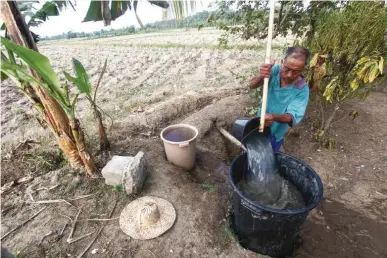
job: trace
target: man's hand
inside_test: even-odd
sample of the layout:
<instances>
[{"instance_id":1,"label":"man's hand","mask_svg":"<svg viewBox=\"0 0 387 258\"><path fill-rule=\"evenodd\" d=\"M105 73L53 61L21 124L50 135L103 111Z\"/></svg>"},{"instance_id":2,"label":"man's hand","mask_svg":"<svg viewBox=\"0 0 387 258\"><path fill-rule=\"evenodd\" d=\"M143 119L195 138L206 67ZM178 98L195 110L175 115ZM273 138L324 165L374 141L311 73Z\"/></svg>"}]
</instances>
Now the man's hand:
<instances>
[{"instance_id":1,"label":"man's hand","mask_svg":"<svg viewBox=\"0 0 387 258\"><path fill-rule=\"evenodd\" d=\"M262 86L263 84L264 78L270 78L272 66L273 66L275 62L273 60L271 64L262 64L260 67L260 75L252 78L250 84L250 88L253 89L257 88L258 86Z\"/></svg>"},{"instance_id":2,"label":"man's hand","mask_svg":"<svg viewBox=\"0 0 387 258\"><path fill-rule=\"evenodd\" d=\"M262 64L260 67L260 76L262 76L264 78L270 78L272 66L274 65L274 62L270 64Z\"/></svg>"},{"instance_id":3,"label":"man's hand","mask_svg":"<svg viewBox=\"0 0 387 258\"><path fill-rule=\"evenodd\" d=\"M272 114L265 114L265 126L271 126L273 124L274 120L274 115Z\"/></svg>"},{"instance_id":4,"label":"man's hand","mask_svg":"<svg viewBox=\"0 0 387 258\"><path fill-rule=\"evenodd\" d=\"M278 115L280 114L273 114L267 113L269 114L265 114L265 126L270 126L274 123L272 122L287 123L290 125L291 125L293 118L291 115L286 113L287 114Z\"/></svg>"}]
</instances>

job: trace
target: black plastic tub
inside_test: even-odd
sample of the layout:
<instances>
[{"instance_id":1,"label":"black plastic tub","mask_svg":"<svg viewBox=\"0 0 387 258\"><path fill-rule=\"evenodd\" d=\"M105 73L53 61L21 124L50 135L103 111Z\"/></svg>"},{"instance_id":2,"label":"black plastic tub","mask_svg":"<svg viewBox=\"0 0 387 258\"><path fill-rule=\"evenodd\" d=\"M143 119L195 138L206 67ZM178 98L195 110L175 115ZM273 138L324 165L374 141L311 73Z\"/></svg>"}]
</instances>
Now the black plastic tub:
<instances>
[{"instance_id":1,"label":"black plastic tub","mask_svg":"<svg viewBox=\"0 0 387 258\"><path fill-rule=\"evenodd\" d=\"M233 228L242 247L253 251L259 253L275 257L287 256L292 254L298 233L308 214L308 212L317 206L323 197L323 186L319 177L313 169L303 162L292 156L280 152L276 154L280 169L281 175L295 185L301 193L306 203L305 208L293 210L283 210L266 207L250 200L238 189L237 184L243 179L247 172L246 153L234 159L230 166L228 179L234 190L233 203L233 211L231 216Z\"/></svg>"},{"instance_id":2,"label":"black plastic tub","mask_svg":"<svg viewBox=\"0 0 387 258\"><path fill-rule=\"evenodd\" d=\"M259 117L255 117L253 118L241 118L235 121L232 127L232 135L240 141L241 141L251 132L258 128L259 128L260 123L260 119ZM271 134L270 127L265 127L264 130L264 135L269 137Z\"/></svg>"}]
</instances>

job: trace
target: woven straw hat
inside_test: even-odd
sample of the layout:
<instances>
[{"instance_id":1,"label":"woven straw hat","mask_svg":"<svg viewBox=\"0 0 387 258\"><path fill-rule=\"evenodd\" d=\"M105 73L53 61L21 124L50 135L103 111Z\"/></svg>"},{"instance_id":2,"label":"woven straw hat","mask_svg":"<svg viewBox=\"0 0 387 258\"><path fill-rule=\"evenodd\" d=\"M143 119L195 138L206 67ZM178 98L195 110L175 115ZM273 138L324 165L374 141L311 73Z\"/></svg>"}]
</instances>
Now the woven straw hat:
<instances>
[{"instance_id":1,"label":"woven straw hat","mask_svg":"<svg viewBox=\"0 0 387 258\"><path fill-rule=\"evenodd\" d=\"M133 201L124 208L120 216L119 223L123 232L134 238L143 240L155 238L161 235L173 226L176 218L176 213L172 204L168 201L160 198L149 196L144 196Z\"/></svg>"}]
</instances>

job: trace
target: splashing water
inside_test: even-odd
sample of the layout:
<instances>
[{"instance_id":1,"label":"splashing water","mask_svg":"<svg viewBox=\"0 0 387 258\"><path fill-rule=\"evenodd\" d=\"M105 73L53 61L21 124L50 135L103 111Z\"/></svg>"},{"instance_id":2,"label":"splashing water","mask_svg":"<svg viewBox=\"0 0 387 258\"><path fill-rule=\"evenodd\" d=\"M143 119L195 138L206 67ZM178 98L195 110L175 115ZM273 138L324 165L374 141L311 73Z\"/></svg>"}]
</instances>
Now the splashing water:
<instances>
[{"instance_id":1,"label":"splashing water","mask_svg":"<svg viewBox=\"0 0 387 258\"><path fill-rule=\"evenodd\" d=\"M301 194L295 186L279 174L279 166L272 148L271 143L269 138L261 134L256 134L248 137L246 142L247 154L247 175L245 179L238 183L238 187L250 200L268 207L280 209L298 209L305 206L305 202Z\"/></svg>"}]
</instances>

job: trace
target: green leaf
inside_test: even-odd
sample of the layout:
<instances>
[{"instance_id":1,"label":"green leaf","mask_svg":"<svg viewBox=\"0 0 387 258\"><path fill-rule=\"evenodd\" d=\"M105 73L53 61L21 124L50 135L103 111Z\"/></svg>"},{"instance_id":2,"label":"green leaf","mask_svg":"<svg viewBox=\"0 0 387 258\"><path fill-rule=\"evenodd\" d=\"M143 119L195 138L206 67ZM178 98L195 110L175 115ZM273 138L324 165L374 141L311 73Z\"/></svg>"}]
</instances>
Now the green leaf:
<instances>
[{"instance_id":1,"label":"green leaf","mask_svg":"<svg viewBox=\"0 0 387 258\"><path fill-rule=\"evenodd\" d=\"M148 0L148 2L150 2L152 4L162 8L166 9L170 6L169 5L168 1L150 1Z\"/></svg>"},{"instance_id":2,"label":"green leaf","mask_svg":"<svg viewBox=\"0 0 387 258\"><path fill-rule=\"evenodd\" d=\"M318 60L319 54L320 53L316 53L313 57L310 62L310 67L312 67L316 66Z\"/></svg>"},{"instance_id":3,"label":"green leaf","mask_svg":"<svg viewBox=\"0 0 387 258\"><path fill-rule=\"evenodd\" d=\"M102 13L101 2L99 1L91 1L86 15L83 21L81 22L94 21L101 21L103 20Z\"/></svg>"},{"instance_id":4,"label":"green leaf","mask_svg":"<svg viewBox=\"0 0 387 258\"><path fill-rule=\"evenodd\" d=\"M71 2L72 1L60 1L56 0L54 1L53 1L61 11L66 8L67 8L67 4L71 5L74 11L75 11L75 9Z\"/></svg>"},{"instance_id":5,"label":"green leaf","mask_svg":"<svg viewBox=\"0 0 387 258\"><path fill-rule=\"evenodd\" d=\"M372 62L367 61L362 68L357 71L357 76L359 79L365 81L363 82L367 82L368 81L368 77L366 76L367 74L368 69L372 64Z\"/></svg>"},{"instance_id":6,"label":"green leaf","mask_svg":"<svg viewBox=\"0 0 387 258\"><path fill-rule=\"evenodd\" d=\"M63 74L64 73L66 79L70 82L76 85L78 89L79 92L82 93L86 93L83 90L84 84L79 78L73 77L66 72L64 70Z\"/></svg>"},{"instance_id":7,"label":"green leaf","mask_svg":"<svg viewBox=\"0 0 387 258\"><path fill-rule=\"evenodd\" d=\"M338 81L339 77L337 76L333 78L326 87L324 92L323 95L326 99L327 101L332 103L333 98L334 94L334 91L338 85Z\"/></svg>"},{"instance_id":8,"label":"green leaf","mask_svg":"<svg viewBox=\"0 0 387 258\"><path fill-rule=\"evenodd\" d=\"M128 9L131 10L131 5L130 1L112 1L111 6L111 12L112 20L114 20L124 14Z\"/></svg>"},{"instance_id":9,"label":"green leaf","mask_svg":"<svg viewBox=\"0 0 387 258\"><path fill-rule=\"evenodd\" d=\"M59 11L58 7L54 2L48 1L43 5L41 9L40 9L33 15L32 15L30 20L28 23L29 26L37 26L48 19L49 16L57 16L59 15ZM25 15L28 13L24 12L22 13ZM30 7L30 11L32 8L33 7Z\"/></svg>"},{"instance_id":10,"label":"green leaf","mask_svg":"<svg viewBox=\"0 0 387 258\"><path fill-rule=\"evenodd\" d=\"M382 74L384 69L383 65L384 61L384 58L382 57L380 57L379 66L380 73Z\"/></svg>"},{"instance_id":11,"label":"green leaf","mask_svg":"<svg viewBox=\"0 0 387 258\"><path fill-rule=\"evenodd\" d=\"M1 65L1 72L5 74L13 80L17 85L21 86L22 83L26 83L37 86L40 86L46 89L47 93L58 101L62 107L67 111L65 112L69 111L69 109L64 100L62 95L57 95L59 94L51 89L53 88L43 82L38 80L31 75L30 75L28 71L21 66L19 65L13 64L5 60L2 60Z\"/></svg>"},{"instance_id":12,"label":"green leaf","mask_svg":"<svg viewBox=\"0 0 387 258\"><path fill-rule=\"evenodd\" d=\"M97 83L96 88L94 92L94 96L93 100L94 102L96 101L96 97L99 86L102 80L102 78L105 72L106 72L107 66L107 59L105 59L105 62L101 72Z\"/></svg>"},{"instance_id":13,"label":"green leaf","mask_svg":"<svg viewBox=\"0 0 387 258\"><path fill-rule=\"evenodd\" d=\"M363 57L357 61L357 65L361 65L362 64L370 61L370 58L368 56L364 56L366 57Z\"/></svg>"},{"instance_id":14,"label":"green leaf","mask_svg":"<svg viewBox=\"0 0 387 258\"><path fill-rule=\"evenodd\" d=\"M116 185L118 186L112 186L112 190L118 192L122 192L123 190L122 186L120 185Z\"/></svg>"},{"instance_id":15,"label":"green leaf","mask_svg":"<svg viewBox=\"0 0 387 258\"><path fill-rule=\"evenodd\" d=\"M8 77L5 73L1 72L1 81L6 80Z\"/></svg>"},{"instance_id":16,"label":"green leaf","mask_svg":"<svg viewBox=\"0 0 387 258\"><path fill-rule=\"evenodd\" d=\"M89 78L87 73L81 62L74 58L72 60L73 64L73 68L77 77L77 79L82 83L78 85L77 85L81 93L85 93L88 95L90 95L91 90L91 86L89 82Z\"/></svg>"},{"instance_id":17,"label":"green leaf","mask_svg":"<svg viewBox=\"0 0 387 258\"><path fill-rule=\"evenodd\" d=\"M35 51L18 45L13 43L5 38L1 38L1 42L6 48L14 53L30 67L33 70L37 73L42 80L47 84L51 91L58 95L58 96L62 96L63 92L60 88L60 84L58 78L51 65L47 57Z\"/></svg>"},{"instance_id":18,"label":"green leaf","mask_svg":"<svg viewBox=\"0 0 387 258\"><path fill-rule=\"evenodd\" d=\"M80 94L76 94L71 104L71 111L74 116L75 113L75 108L79 95Z\"/></svg>"},{"instance_id":19,"label":"green leaf","mask_svg":"<svg viewBox=\"0 0 387 258\"><path fill-rule=\"evenodd\" d=\"M64 74L66 79L70 82L75 83L73 84L77 84L78 82L77 78L73 77L69 74L67 72L63 71Z\"/></svg>"},{"instance_id":20,"label":"green leaf","mask_svg":"<svg viewBox=\"0 0 387 258\"><path fill-rule=\"evenodd\" d=\"M359 85L359 83L358 79L354 79L352 82L351 80L350 87L354 90L358 89Z\"/></svg>"},{"instance_id":21,"label":"green leaf","mask_svg":"<svg viewBox=\"0 0 387 258\"><path fill-rule=\"evenodd\" d=\"M358 116L358 112L357 111L353 111L348 115L352 117L352 121L353 120Z\"/></svg>"},{"instance_id":22,"label":"green leaf","mask_svg":"<svg viewBox=\"0 0 387 258\"><path fill-rule=\"evenodd\" d=\"M57 16L59 15L59 11L57 5L54 3L49 1L47 2L43 5L42 10L46 15L47 16Z\"/></svg>"},{"instance_id":23,"label":"green leaf","mask_svg":"<svg viewBox=\"0 0 387 258\"><path fill-rule=\"evenodd\" d=\"M370 68L371 72L370 70L368 77L369 78L368 81L371 82L372 82L379 76L380 72L379 67L376 65Z\"/></svg>"}]
</instances>

